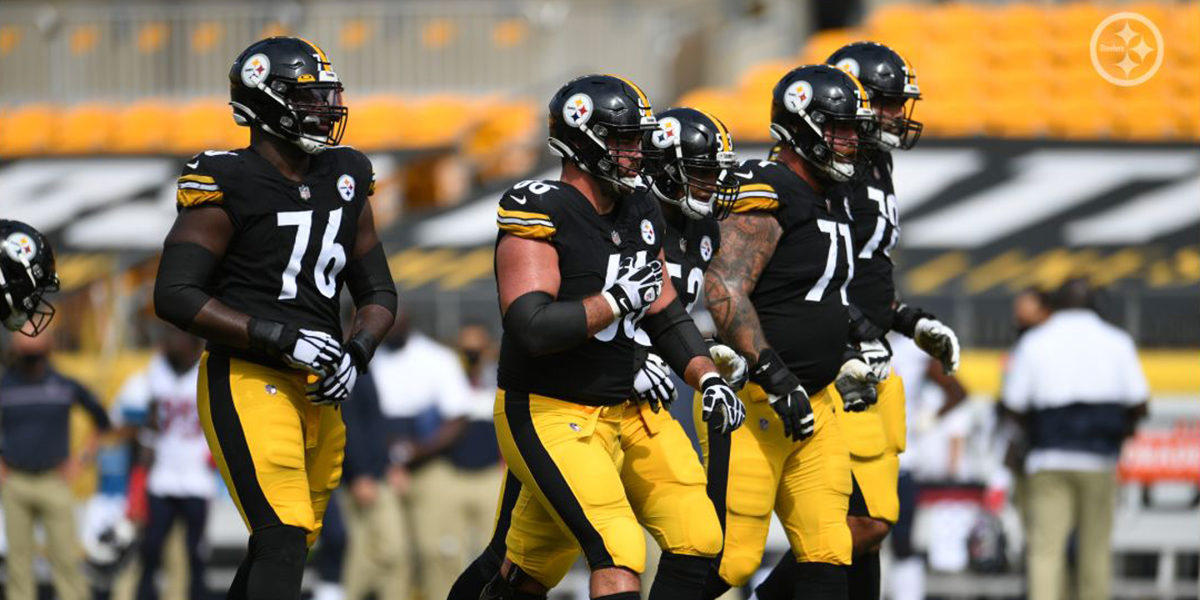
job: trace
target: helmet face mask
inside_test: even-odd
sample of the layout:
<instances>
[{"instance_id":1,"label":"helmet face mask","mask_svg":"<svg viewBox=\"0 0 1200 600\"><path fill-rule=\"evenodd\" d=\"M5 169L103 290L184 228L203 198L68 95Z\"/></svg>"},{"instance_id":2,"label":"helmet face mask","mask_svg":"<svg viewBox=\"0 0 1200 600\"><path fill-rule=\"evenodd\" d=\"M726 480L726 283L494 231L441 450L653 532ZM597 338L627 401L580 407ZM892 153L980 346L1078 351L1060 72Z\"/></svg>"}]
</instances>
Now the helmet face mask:
<instances>
[{"instance_id":1,"label":"helmet face mask","mask_svg":"<svg viewBox=\"0 0 1200 600\"><path fill-rule=\"evenodd\" d=\"M879 124L878 139L877 143L883 151L898 150L908 150L915 146L923 130L923 123L912 118L919 98L885 95L880 94L877 101L873 99L873 106L877 112Z\"/></svg>"},{"instance_id":2,"label":"helmet face mask","mask_svg":"<svg viewBox=\"0 0 1200 600\"><path fill-rule=\"evenodd\" d=\"M710 216L719 220L729 216L740 189L739 180L732 174L738 165L731 138L723 123L703 112L688 108L673 108L658 114L659 127L647 137L646 146L655 149L648 159L653 180L652 189L660 200L679 207L685 216L692 219L702 219Z\"/></svg>"},{"instance_id":3,"label":"helmet face mask","mask_svg":"<svg viewBox=\"0 0 1200 600\"><path fill-rule=\"evenodd\" d=\"M877 144L879 151L910 150L917 142L923 129L923 124L913 118L916 103L922 98L915 71L911 64L896 51L882 44L864 41L849 44L834 52L825 62L855 76L868 92L880 123Z\"/></svg>"},{"instance_id":4,"label":"helmet face mask","mask_svg":"<svg viewBox=\"0 0 1200 600\"><path fill-rule=\"evenodd\" d=\"M836 182L844 182L858 179L865 174L868 157L866 150L877 146L877 121L866 91L853 75L826 65L810 65L795 69L779 81L773 94L771 135L792 148L824 178Z\"/></svg>"},{"instance_id":5,"label":"helmet face mask","mask_svg":"<svg viewBox=\"0 0 1200 600\"><path fill-rule=\"evenodd\" d=\"M52 251L42 234L32 227L17 221L0 220L0 306L0 316L6 329L32 337L44 331L55 315L55 307L44 298L46 294L57 292L60 287Z\"/></svg>"},{"instance_id":6,"label":"helmet face mask","mask_svg":"<svg viewBox=\"0 0 1200 600\"><path fill-rule=\"evenodd\" d=\"M308 154L315 154L340 143L348 121L348 110L342 100L343 86L321 49L306 41L298 38L278 37L260 41L247 48L235 61L230 73L231 97L235 121L242 126L256 126L269 133L295 144Z\"/></svg>"},{"instance_id":7,"label":"helmet face mask","mask_svg":"<svg viewBox=\"0 0 1200 600\"><path fill-rule=\"evenodd\" d=\"M648 186L642 170L647 154L643 141L645 133L655 130L657 125L648 100L640 88L620 77L609 75L590 75L575 79L562 87L551 100L549 107L549 128L548 145L553 154L573 163L585 172L601 181L609 192L618 196L628 194Z\"/></svg>"}]
</instances>

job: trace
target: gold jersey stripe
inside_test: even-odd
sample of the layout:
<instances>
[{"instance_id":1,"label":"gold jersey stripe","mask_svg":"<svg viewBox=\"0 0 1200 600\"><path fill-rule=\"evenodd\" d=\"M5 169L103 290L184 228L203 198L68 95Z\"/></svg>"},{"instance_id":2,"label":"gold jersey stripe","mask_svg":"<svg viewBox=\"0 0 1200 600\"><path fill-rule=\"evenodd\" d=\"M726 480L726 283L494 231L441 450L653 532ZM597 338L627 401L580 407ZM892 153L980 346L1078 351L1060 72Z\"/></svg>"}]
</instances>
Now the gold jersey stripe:
<instances>
[{"instance_id":1,"label":"gold jersey stripe","mask_svg":"<svg viewBox=\"0 0 1200 600\"><path fill-rule=\"evenodd\" d=\"M178 178L178 183L192 182L201 184L216 185L215 179L211 176L198 174L187 174Z\"/></svg>"},{"instance_id":2,"label":"gold jersey stripe","mask_svg":"<svg viewBox=\"0 0 1200 600\"><path fill-rule=\"evenodd\" d=\"M539 219L553 222L551 218L548 214L525 211L511 210L500 207L498 210L498 216L505 218L530 219Z\"/></svg>"},{"instance_id":3,"label":"gold jersey stripe","mask_svg":"<svg viewBox=\"0 0 1200 600\"><path fill-rule=\"evenodd\" d=\"M732 209L732 213L743 213L757 211L762 211L773 212L779 208L779 201L775 198L771 198L760 196L753 196L749 197L743 197L736 201Z\"/></svg>"},{"instance_id":4,"label":"gold jersey stripe","mask_svg":"<svg viewBox=\"0 0 1200 600\"><path fill-rule=\"evenodd\" d=\"M500 230L526 239L543 240L548 240L552 238L556 232L555 228L542 225L525 225L513 223L498 223Z\"/></svg>"},{"instance_id":5,"label":"gold jersey stripe","mask_svg":"<svg viewBox=\"0 0 1200 600\"><path fill-rule=\"evenodd\" d=\"M745 194L749 192L766 192L774 194L776 192L770 184L764 183L753 183L740 186L740 194Z\"/></svg>"},{"instance_id":6,"label":"gold jersey stripe","mask_svg":"<svg viewBox=\"0 0 1200 600\"><path fill-rule=\"evenodd\" d=\"M223 193L219 190L205 190L190 188L185 189L178 189L176 196L178 206L186 208L194 207L209 204L223 204Z\"/></svg>"}]
</instances>

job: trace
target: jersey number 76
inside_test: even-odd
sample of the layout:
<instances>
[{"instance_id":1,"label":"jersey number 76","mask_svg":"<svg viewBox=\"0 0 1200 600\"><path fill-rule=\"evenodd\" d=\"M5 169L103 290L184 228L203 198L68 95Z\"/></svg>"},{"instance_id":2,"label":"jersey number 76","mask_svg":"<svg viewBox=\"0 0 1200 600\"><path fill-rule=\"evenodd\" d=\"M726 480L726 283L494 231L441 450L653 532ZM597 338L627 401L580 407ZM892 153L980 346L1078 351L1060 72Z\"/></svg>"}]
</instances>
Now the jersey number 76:
<instances>
[{"instance_id":1,"label":"jersey number 76","mask_svg":"<svg viewBox=\"0 0 1200 600\"><path fill-rule=\"evenodd\" d=\"M337 292L337 277L345 265L347 259L344 247L335 241L341 224L342 208L330 211L322 240L321 249L314 265L314 280L320 293L327 298L333 298ZM282 283L278 300L288 300L296 298L297 294L296 278L302 268L303 259L308 246L312 224L313 210L287 211L277 213L277 224L281 227L296 227L297 230L289 260L282 274Z\"/></svg>"}]
</instances>

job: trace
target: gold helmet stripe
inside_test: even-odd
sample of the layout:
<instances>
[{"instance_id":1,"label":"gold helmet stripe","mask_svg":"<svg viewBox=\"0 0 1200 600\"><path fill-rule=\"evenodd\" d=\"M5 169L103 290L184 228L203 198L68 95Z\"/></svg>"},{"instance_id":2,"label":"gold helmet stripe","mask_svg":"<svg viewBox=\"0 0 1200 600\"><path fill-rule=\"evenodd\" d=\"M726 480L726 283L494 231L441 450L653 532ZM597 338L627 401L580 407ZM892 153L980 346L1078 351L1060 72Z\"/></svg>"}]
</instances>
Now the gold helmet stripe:
<instances>
[{"instance_id":1,"label":"gold helmet stripe","mask_svg":"<svg viewBox=\"0 0 1200 600\"><path fill-rule=\"evenodd\" d=\"M695 109L715 124L718 129L718 136L722 145L721 151L726 152L732 151L732 144L730 135L726 126L717 118L706 111L699 109Z\"/></svg>"},{"instance_id":2,"label":"gold helmet stripe","mask_svg":"<svg viewBox=\"0 0 1200 600\"><path fill-rule=\"evenodd\" d=\"M642 89L631 81L619 75L613 74L607 74L608 76L616 78L630 86L637 94L642 105L641 108L644 117L647 116L653 116L653 113L650 101Z\"/></svg>"},{"instance_id":3,"label":"gold helmet stripe","mask_svg":"<svg viewBox=\"0 0 1200 600\"><path fill-rule=\"evenodd\" d=\"M331 71L331 63L323 50L316 44L304 38L298 37L296 38L309 45L319 57L320 65L322 70Z\"/></svg>"}]
</instances>

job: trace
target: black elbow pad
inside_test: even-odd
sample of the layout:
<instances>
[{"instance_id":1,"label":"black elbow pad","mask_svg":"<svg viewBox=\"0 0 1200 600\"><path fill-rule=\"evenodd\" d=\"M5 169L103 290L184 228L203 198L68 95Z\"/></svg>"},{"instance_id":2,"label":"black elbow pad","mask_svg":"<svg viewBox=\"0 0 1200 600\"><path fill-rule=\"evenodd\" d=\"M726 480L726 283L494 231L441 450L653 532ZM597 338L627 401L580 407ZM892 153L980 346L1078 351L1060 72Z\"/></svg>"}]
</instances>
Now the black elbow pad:
<instances>
[{"instance_id":1,"label":"black elbow pad","mask_svg":"<svg viewBox=\"0 0 1200 600\"><path fill-rule=\"evenodd\" d=\"M361 308L368 305L379 305L395 315L397 311L398 297L383 248L381 242L350 264L347 270L346 281L356 307Z\"/></svg>"},{"instance_id":2,"label":"black elbow pad","mask_svg":"<svg viewBox=\"0 0 1200 600\"><path fill-rule=\"evenodd\" d=\"M211 298L205 287L219 260L211 251L195 243L167 244L163 250L156 278L153 297L156 316L184 330L189 329L196 315Z\"/></svg>"},{"instance_id":3,"label":"black elbow pad","mask_svg":"<svg viewBox=\"0 0 1200 600\"><path fill-rule=\"evenodd\" d=\"M665 361L678 375L683 376L689 361L698 356L709 356L708 346L678 297L661 311L653 315L649 315L642 320L642 326L651 339L655 348Z\"/></svg>"},{"instance_id":4,"label":"black elbow pad","mask_svg":"<svg viewBox=\"0 0 1200 600\"><path fill-rule=\"evenodd\" d=\"M533 357L563 351L583 343L588 339L586 311L581 301L556 301L546 292L536 291L524 294L510 304L503 318L503 325L506 333L514 337Z\"/></svg>"}]
</instances>

